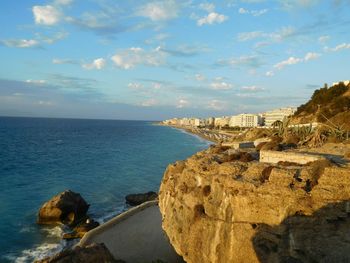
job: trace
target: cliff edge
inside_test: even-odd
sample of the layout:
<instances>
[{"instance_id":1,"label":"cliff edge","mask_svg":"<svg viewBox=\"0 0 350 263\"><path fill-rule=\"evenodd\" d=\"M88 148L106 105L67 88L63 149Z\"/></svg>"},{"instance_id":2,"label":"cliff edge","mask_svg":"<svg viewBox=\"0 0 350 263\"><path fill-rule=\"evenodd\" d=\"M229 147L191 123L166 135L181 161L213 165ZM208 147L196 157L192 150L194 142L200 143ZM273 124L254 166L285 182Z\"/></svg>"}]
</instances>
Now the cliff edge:
<instances>
[{"instance_id":1,"label":"cliff edge","mask_svg":"<svg viewBox=\"0 0 350 263\"><path fill-rule=\"evenodd\" d=\"M215 146L194 155L188 159L168 166L163 178L159 195L159 204L163 219L163 227L176 251L188 262L345 262L349 259L350 241L348 230L350 226L350 166L341 167L324 160L305 165L261 163L253 158L237 158L237 153L226 147Z\"/></svg>"}]
</instances>

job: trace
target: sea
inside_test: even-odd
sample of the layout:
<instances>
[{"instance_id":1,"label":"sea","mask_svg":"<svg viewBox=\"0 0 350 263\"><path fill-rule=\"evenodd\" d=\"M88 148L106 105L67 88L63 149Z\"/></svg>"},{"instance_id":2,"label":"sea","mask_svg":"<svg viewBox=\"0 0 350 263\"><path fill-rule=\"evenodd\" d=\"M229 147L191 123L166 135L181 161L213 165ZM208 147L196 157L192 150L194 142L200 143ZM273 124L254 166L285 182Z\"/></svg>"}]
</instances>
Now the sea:
<instances>
[{"instance_id":1,"label":"sea","mask_svg":"<svg viewBox=\"0 0 350 263\"><path fill-rule=\"evenodd\" d=\"M124 199L127 194L151 191L158 191L163 174L168 164L188 157L195 153L208 147L211 143L196 136L174 128L157 125L152 122L142 121L69 119L0 117L0 262L30 262L53 254L72 244L62 241L61 236L66 229L59 227L40 226L36 224L37 214L42 204L57 194L67 189L77 192L90 204L89 216L102 223L128 209Z\"/></svg>"}]
</instances>

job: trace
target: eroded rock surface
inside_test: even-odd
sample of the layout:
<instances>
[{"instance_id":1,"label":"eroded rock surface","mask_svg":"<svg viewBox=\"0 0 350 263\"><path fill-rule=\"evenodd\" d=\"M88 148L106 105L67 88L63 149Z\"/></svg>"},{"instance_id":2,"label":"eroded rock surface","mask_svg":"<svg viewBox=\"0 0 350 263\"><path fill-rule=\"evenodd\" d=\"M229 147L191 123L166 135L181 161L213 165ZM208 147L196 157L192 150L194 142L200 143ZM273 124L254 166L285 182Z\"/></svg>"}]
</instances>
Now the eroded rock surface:
<instances>
[{"instance_id":1,"label":"eroded rock surface","mask_svg":"<svg viewBox=\"0 0 350 263\"><path fill-rule=\"evenodd\" d=\"M69 225L73 225L85 219L89 206L85 200L81 196L81 195L70 190L67 190L55 196L44 204L40 209L38 215L38 224L54 224L61 223Z\"/></svg>"},{"instance_id":2,"label":"eroded rock surface","mask_svg":"<svg viewBox=\"0 0 350 263\"><path fill-rule=\"evenodd\" d=\"M244 162L227 157L227 149L214 147L196 154L185 161L180 161L168 166L163 178L159 194L159 204L163 219L163 227L176 251L188 262L345 262L349 259L350 243L349 231L350 227L350 169L338 167L324 162L301 166L283 166L253 161Z\"/></svg>"}]
</instances>

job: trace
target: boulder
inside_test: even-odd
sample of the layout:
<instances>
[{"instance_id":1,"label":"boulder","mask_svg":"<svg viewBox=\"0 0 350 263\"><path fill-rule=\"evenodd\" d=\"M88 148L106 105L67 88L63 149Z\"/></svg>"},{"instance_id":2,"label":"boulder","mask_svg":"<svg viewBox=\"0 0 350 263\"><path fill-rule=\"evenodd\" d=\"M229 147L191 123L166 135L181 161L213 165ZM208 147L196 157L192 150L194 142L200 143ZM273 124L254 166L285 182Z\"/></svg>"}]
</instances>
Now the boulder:
<instances>
[{"instance_id":1,"label":"boulder","mask_svg":"<svg viewBox=\"0 0 350 263\"><path fill-rule=\"evenodd\" d=\"M86 214L90 205L81 197L81 195L70 190L67 190L55 196L50 200L45 203L39 210L37 224L64 224L68 225L73 226L86 218Z\"/></svg>"},{"instance_id":2,"label":"boulder","mask_svg":"<svg viewBox=\"0 0 350 263\"><path fill-rule=\"evenodd\" d=\"M74 227L72 232L66 233L63 235L63 239L72 239L81 238L89 231L99 226L99 224L98 222L93 220L93 219L88 218L86 221L80 223L76 226Z\"/></svg>"},{"instance_id":3,"label":"boulder","mask_svg":"<svg viewBox=\"0 0 350 263\"><path fill-rule=\"evenodd\" d=\"M132 206L134 206L139 205L145 202L154 200L158 198L158 194L154 192L150 191L151 192L135 194L130 194L125 197L126 201L126 203Z\"/></svg>"},{"instance_id":4,"label":"boulder","mask_svg":"<svg viewBox=\"0 0 350 263\"><path fill-rule=\"evenodd\" d=\"M115 260L110 252L104 244L93 244L83 247L77 246L71 249L66 249L51 257L40 260L34 262L39 263L83 263L81 262L88 263L97 263L95 262L104 263L121 263L125 262L121 260Z\"/></svg>"}]
</instances>

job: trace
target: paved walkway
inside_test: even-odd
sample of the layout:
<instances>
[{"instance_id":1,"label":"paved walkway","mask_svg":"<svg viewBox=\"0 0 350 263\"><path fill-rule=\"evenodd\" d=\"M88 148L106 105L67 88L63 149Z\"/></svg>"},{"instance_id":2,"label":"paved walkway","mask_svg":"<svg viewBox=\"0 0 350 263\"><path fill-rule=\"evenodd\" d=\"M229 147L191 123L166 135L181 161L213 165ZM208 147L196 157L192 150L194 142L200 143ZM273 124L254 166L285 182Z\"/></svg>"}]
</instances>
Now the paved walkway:
<instances>
[{"instance_id":1,"label":"paved walkway","mask_svg":"<svg viewBox=\"0 0 350 263\"><path fill-rule=\"evenodd\" d=\"M183 263L184 261L174 251L161 227L161 216L157 201L151 201L131 209L124 213L114 218L97 228L87 233L80 241L78 245L87 245L91 243L104 243L116 259L121 259L129 263L142 263L160 260L171 263Z\"/></svg>"}]
</instances>

